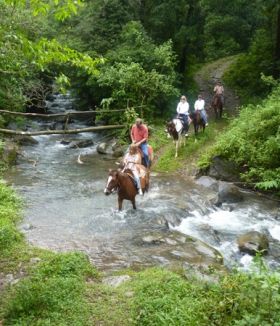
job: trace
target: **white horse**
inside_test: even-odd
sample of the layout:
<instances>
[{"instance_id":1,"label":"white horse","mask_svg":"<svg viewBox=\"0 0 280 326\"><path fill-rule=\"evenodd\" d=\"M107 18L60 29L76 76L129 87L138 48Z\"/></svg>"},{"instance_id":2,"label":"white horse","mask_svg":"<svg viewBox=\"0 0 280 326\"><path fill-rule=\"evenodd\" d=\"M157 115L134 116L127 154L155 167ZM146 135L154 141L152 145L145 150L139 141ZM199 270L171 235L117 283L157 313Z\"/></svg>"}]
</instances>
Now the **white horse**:
<instances>
[{"instance_id":1,"label":"white horse","mask_svg":"<svg viewBox=\"0 0 280 326\"><path fill-rule=\"evenodd\" d=\"M175 151L175 158L177 158L178 154L178 148L183 144L185 147L185 136L187 136L187 134L185 130L182 122L181 119L177 118L175 118L168 122L167 123L167 131L170 137L173 137L173 139L175 143L176 148Z\"/></svg>"}]
</instances>

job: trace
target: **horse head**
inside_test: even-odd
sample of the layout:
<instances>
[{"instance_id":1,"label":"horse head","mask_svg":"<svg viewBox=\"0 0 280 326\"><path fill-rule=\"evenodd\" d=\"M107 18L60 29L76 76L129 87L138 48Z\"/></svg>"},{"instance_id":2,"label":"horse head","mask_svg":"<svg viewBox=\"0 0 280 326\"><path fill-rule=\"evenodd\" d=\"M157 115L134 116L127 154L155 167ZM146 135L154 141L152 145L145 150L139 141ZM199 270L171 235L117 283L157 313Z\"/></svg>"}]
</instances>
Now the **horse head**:
<instances>
[{"instance_id":1,"label":"horse head","mask_svg":"<svg viewBox=\"0 0 280 326\"><path fill-rule=\"evenodd\" d=\"M172 136L176 130L174 122L171 120L172 121L167 121L166 124L166 131L169 136Z\"/></svg>"},{"instance_id":2,"label":"horse head","mask_svg":"<svg viewBox=\"0 0 280 326\"><path fill-rule=\"evenodd\" d=\"M118 191L119 185L118 178L119 170L111 170L110 168L107 181L106 186L104 190L104 192L106 195L110 195L110 194L115 192Z\"/></svg>"}]
</instances>

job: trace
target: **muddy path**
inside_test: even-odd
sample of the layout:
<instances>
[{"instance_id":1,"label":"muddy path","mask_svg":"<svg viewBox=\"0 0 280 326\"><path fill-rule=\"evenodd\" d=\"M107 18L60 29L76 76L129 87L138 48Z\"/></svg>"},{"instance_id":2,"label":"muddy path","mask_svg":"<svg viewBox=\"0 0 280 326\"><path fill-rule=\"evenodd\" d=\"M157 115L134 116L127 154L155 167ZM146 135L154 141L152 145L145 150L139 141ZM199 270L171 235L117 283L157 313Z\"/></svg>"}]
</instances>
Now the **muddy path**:
<instances>
[{"instance_id":1,"label":"muddy path","mask_svg":"<svg viewBox=\"0 0 280 326\"><path fill-rule=\"evenodd\" d=\"M203 95L206 102L206 107L208 107L212 99L213 95L213 89L215 84L218 80L222 82L224 86L225 92L225 112L231 116L237 114L237 108L239 107L240 103L238 96L226 85L223 79L223 76L225 72L230 66L237 58L236 55L231 57L228 57L206 64L195 74L194 79L198 86L200 93Z\"/></svg>"}]
</instances>

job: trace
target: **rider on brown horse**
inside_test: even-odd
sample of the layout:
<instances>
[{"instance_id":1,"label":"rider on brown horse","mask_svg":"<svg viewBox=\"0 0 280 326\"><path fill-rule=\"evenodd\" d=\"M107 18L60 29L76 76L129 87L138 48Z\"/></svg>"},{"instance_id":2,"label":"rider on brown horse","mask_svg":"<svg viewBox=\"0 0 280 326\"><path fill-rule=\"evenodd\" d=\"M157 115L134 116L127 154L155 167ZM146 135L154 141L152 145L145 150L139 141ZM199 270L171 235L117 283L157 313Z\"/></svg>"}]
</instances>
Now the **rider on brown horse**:
<instances>
[{"instance_id":1,"label":"rider on brown horse","mask_svg":"<svg viewBox=\"0 0 280 326\"><path fill-rule=\"evenodd\" d=\"M218 81L215 86L213 91L214 91L215 94L214 97L216 96L220 97L222 103L224 106L224 88L221 82L219 81Z\"/></svg>"},{"instance_id":2,"label":"rider on brown horse","mask_svg":"<svg viewBox=\"0 0 280 326\"><path fill-rule=\"evenodd\" d=\"M141 148L143 154L144 164L147 167L151 166L150 165L149 156L148 143L147 145L148 135L148 128L144 123L143 125L142 119L138 118L137 117L135 124L132 126L130 134L132 142L132 143Z\"/></svg>"},{"instance_id":3,"label":"rider on brown horse","mask_svg":"<svg viewBox=\"0 0 280 326\"><path fill-rule=\"evenodd\" d=\"M143 195L143 193L141 187L140 178L141 164L142 160L141 155L138 150L137 146L133 144L131 144L128 152L125 156L123 160L124 167L123 170L124 171L128 169L133 173L134 180L135 180L139 195Z\"/></svg>"},{"instance_id":4,"label":"rider on brown horse","mask_svg":"<svg viewBox=\"0 0 280 326\"><path fill-rule=\"evenodd\" d=\"M198 95L198 99L196 101L194 105L195 112L199 112L201 118L204 122L205 126L208 126L207 117L207 115L205 109L205 102L202 96L203 95Z\"/></svg>"}]
</instances>

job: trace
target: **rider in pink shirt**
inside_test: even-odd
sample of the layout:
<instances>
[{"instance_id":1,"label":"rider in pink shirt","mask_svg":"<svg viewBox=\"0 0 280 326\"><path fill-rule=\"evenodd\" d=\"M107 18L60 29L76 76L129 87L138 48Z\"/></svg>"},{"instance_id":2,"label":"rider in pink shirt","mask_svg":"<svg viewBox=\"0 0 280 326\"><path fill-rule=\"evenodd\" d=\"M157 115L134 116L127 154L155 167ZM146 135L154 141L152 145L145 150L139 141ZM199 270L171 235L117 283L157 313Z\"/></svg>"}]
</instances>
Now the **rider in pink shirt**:
<instances>
[{"instance_id":1,"label":"rider in pink shirt","mask_svg":"<svg viewBox=\"0 0 280 326\"><path fill-rule=\"evenodd\" d=\"M132 126L130 135L131 137L132 143L140 147L142 151L144 156L145 166L149 168L149 161L148 146L147 142L148 138L148 128L144 123L143 125L142 119L138 118L137 117L135 124Z\"/></svg>"}]
</instances>

